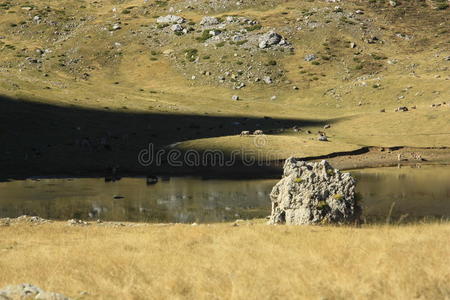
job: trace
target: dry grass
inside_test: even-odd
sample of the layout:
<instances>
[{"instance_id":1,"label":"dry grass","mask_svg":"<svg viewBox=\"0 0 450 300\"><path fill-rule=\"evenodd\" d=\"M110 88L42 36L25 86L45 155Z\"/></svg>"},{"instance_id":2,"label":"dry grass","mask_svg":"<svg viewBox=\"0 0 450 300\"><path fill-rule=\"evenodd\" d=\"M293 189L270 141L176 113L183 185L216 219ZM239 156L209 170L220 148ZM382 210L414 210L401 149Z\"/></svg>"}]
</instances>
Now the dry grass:
<instances>
[{"instance_id":1,"label":"dry grass","mask_svg":"<svg viewBox=\"0 0 450 300\"><path fill-rule=\"evenodd\" d=\"M37 226L15 225L0 228L0 286L25 282L30 282L49 290L61 292L76 298L81 291L88 291L91 299L206 299L274 299L281 298L330 299L450 299L450 245L449 241L450 227L449 223L394 226L370 226L362 228L306 227L271 226L256 223L244 223L236 227L226 224L191 226L187 225L111 227L107 226L71 227L61 222Z\"/></svg>"}]
</instances>

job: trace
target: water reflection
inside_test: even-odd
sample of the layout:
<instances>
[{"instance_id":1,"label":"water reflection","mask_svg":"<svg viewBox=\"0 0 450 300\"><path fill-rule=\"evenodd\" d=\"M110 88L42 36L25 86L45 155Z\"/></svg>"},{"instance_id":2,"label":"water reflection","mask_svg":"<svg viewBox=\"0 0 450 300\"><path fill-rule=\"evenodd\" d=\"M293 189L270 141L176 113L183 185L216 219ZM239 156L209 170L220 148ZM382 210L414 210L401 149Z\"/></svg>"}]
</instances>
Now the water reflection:
<instances>
[{"instance_id":1,"label":"water reflection","mask_svg":"<svg viewBox=\"0 0 450 300\"><path fill-rule=\"evenodd\" d=\"M365 169L352 172L358 180L357 190L363 196L364 214L370 219L376 219L381 220L387 218L391 207L393 220L397 220L401 217L404 220L410 220L419 219L425 217L431 217L435 218L450 217L450 166L424 166L421 168L412 168L410 167L394 168Z\"/></svg>"},{"instance_id":2,"label":"water reflection","mask_svg":"<svg viewBox=\"0 0 450 300\"><path fill-rule=\"evenodd\" d=\"M239 218L247 218L264 217L270 213L270 204L267 197L276 180L203 180L196 178L171 178L153 185L147 185L146 178L126 178L113 183L105 183L103 179L77 179L69 181L65 179L43 179L39 181L28 180L5 183L0 183L0 217L15 217L23 214L34 215L52 219L68 219L72 218L112 220L118 221L177 222L189 223L194 222L216 222L233 220Z\"/></svg>"},{"instance_id":3,"label":"water reflection","mask_svg":"<svg viewBox=\"0 0 450 300\"><path fill-rule=\"evenodd\" d=\"M24 214L40 216L44 218L64 220L75 218L81 219L147 222L218 222L234 220L240 218L262 218L270 214L270 201L268 196L276 180L204 180L197 178L166 178L148 186L145 178L125 178L116 182L105 183L103 179L49 179L0 182L0 217L16 217ZM365 169L352 172L358 179L357 191L363 196L364 211L368 220L385 220L393 203L392 219L397 220L402 216L411 219L425 217L450 217L450 166L435 167L427 166L420 169L402 168Z\"/></svg>"}]
</instances>

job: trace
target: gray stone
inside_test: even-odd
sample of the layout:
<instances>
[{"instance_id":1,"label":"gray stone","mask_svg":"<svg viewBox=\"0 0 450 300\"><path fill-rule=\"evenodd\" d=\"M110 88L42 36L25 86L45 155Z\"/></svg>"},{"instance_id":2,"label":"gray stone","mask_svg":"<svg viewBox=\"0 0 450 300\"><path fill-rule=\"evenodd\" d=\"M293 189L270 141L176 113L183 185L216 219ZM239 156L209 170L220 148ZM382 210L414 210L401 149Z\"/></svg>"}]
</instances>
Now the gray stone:
<instances>
[{"instance_id":1,"label":"gray stone","mask_svg":"<svg viewBox=\"0 0 450 300\"><path fill-rule=\"evenodd\" d=\"M319 135L318 140L319 141L325 142L329 140L328 139L326 135Z\"/></svg>"},{"instance_id":2,"label":"gray stone","mask_svg":"<svg viewBox=\"0 0 450 300\"><path fill-rule=\"evenodd\" d=\"M308 61L312 61L318 58L316 56L315 54L309 54L310 55L306 55L304 58L304 60L310 62Z\"/></svg>"},{"instance_id":3,"label":"gray stone","mask_svg":"<svg viewBox=\"0 0 450 300\"><path fill-rule=\"evenodd\" d=\"M13 286L8 286L0 290L0 299L3 300L28 299L51 300L69 300L71 299L61 294L51 292L47 292L36 286L26 283Z\"/></svg>"},{"instance_id":4,"label":"gray stone","mask_svg":"<svg viewBox=\"0 0 450 300\"><path fill-rule=\"evenodd\" d=\"M274 45L278 45L283 40L282 36L277 33L273 31L271 31L261 36L259 42L259 48L263 49L266 48L270 47ZM282 43L285 44L286 44L286 42Z\"/></svg>"},{"instance_id":5,"label":"gray stone","mask_svg":"<svg viewBox=\"0 0 450 300\"><path fill-rule=\"evenodd\" d=\"M211 26L216 25L220 23L218 19L216 17L206 16L204 17L203 17L200 23L200 25L205 26Z\"/></svg>"},{"instance_id":6,"label":"gray stone","mask_svg":"<svg viewBox=\"0 0 450 300\"><path fill-rule=\"evenodd\" d=\"M237 101L241 98L237 95L233 95L232 98L233 101Z\"/></svg>"},{"instance_id":7,"label":"gray stone","mask_svg":"<svg viewBox=\"0 0 450 300\"><path fill-rule=\"evenodd\" d=\"M211 36L216 36L220 34L222 32L219 30L210 30L209 33Z\"/></svg>"},{"instance_id":8,"label":"gray stone","mask_svg":"<svg viewBox=\"0 0 450 300\"><path fill-rule=\"evenodd\" d=\"M112 27L113 30L117 30L121 29L120 23L115 23Z\"/></svg>"},{"instance_id":9,"label":"gray stone","mask_svg":"<svg viewBox=\"0 0 450 300\"><path fill-rule=\"evenodd\" d=\"M263 76L263 80L266 84L270 84L274 82L273 81L271 78L272 77L266 76L264 78Z\"/></svg>"},{"instance_id":10,"label":"gray stone","mask_svg":"<svg viewBox=\"0 0 450 300\"><path fill-rule=\"evenodd\" d=\"M171 26L170 29L174 32L182 32L184 28L179 24L175 24Z\"/></svg>"},{"instance_id":11,"label":"gray stone","mask_svg":"<svg viewBox=\"0 0 450 300\"><path fill-rule=\"evenodd\" d=\"M156 22L159 23L174 23L181 24L185 22L185 19L182 17L174 15L168 15L166 16L161 16L157 18Z\"/></svg>"},{"instance_id":12,"label":"gray stone","mask_svg":"<svg viewBox=\"0 0 450 300\"><path fill-rule=\"evenodd\" d=\"M406 106L402 106L397 108L396 107L395 112L407 112L408 110L408 108Z\"/></svg>"},{"instance_id":13,"label":"gray stone","mask_svg":"<svg viewBox=\"0 0 450 300\"><path fill-rule=\"evenodd\" d=\"M284 166L283 177L274 187L270 195L272 203L272 211L269 223L274 224L287 224L291 225L314 224L342 224L359 223L361 214L361 207L359 206L355 192L355 179L348 173L341 173L339 170L335 169L326 161L308 163L291 157L287 159Z\"/></svg>"}]
</instances>

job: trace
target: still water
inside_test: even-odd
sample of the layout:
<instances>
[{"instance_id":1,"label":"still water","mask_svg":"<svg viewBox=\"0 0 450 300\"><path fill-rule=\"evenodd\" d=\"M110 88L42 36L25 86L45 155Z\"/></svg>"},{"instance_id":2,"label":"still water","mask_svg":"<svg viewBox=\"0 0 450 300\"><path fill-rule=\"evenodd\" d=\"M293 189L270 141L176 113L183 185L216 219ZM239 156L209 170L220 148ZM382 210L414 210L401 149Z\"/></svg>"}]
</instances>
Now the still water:
<instances>
[{"instance_id":1,"label":"still water","mask_svg":"<svg viewBox=\"0 0 450 300\"><path fill-rule=\"evenodd\" d=\"M64 179L44 179L4 182L0 183L0 217L16 217L24 214L35 215L49 219L65 220L73 218L97 220L151 222L172 222L193 223L220 222L238 219L263 218L270 214L269 192L277 180L204 180L198 178L174 177L166 180L160 180L155 184L147 185L145 178L125 178L119 181L105 183L104 179L96 178ZM450 166L424 166L420 168L393 168L365 169L350 172L358 179L357 190L362 196L365 216L369 219L385 219L391 209L392 221L399 218L450 217Z\"/></svg>"}]
</instances>

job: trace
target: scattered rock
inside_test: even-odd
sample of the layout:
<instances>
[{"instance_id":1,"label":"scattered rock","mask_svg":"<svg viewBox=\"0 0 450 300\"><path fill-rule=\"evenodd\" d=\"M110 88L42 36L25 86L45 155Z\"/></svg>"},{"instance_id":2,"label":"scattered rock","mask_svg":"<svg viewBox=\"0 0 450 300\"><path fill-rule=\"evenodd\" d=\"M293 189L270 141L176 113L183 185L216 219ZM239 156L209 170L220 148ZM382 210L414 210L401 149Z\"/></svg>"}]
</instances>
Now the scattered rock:
<instances>
[{"instance_id":1,"label":"scattered rock","mask_svg":"<svg viewBox=\"0 0 450 300\"><path fill-rule=\"evenodd\" d=\"M219 30L210 30L209 33L211 36L216 36L220 34L222 32Z\"/></svg>"},{"instance_id":2,"label":"scattered rock","mask_svg":"<svg viewBox=\"0 0 450 300\"><path fill-rule=\"evenodd\" d=\"M330 124L326 124L325 126L324 124L324 129L328 129L332 127L331 126Z\"/></svg>"},{"instance_id":3,"label":"scattered rock","mask_svg":"<svg viewBox=\"0 0 450 300\"><path fill-rule=\"evenodd\" d=\"M75 226L85 226L89 225L89 223L78 219L71 219L67 221L68 225Z\"/></svg>"},{"instance_id":4,"label":"scattered rock","mask_svg":"<svg viewBox=\"0 0 450 300\"><path fill-rule=\"evenodd\" d=\"M113 23L112 30L120 30L121 28L121 27L120 23L115 23L114 25Z\"/></svg>"},{"instance_id":5,"label":"scattered rock","mask_svg":"<svg viewBox=\"0 0 450 300\"><path fill-rule=\"evenodd\" d=\"M216 25L220 23L218 19L216 17L206 16L204 17L203 17L200 23L200 25L205 26L211 26Z\"/></svg>"},{"instance_id":6,"label":"scattered rock","mask_svg":"<svg viewBox=\"0 0 450 300\"><path fill-rule=\"evenodd\" d=\"M233 95L232 98L233 101L237 101L241 99L240 98L238 95Z\"/></svg>"},{"instance_id":7,"label":"scattered rock","mask_svg":"<svg viewBox=\"0 0 450 300\"><path fill-rule=\"evenodd\" d=\"M396 107L395 112L407 112L408 110L408 108L406 106L402 106L397 108Z\"/></svg>"},{"instance_id":8,"label":"scattered rock","mask_svg":"<svg viewBox=\"0 0 450 300\"><path fill-rule=\"evenodd\" d=\"M277 96L272 96L271 99L273 101L277 99Z\"/></svg>"},{"instance_id":9,"label":"scattered rock","mask_svg":"<svg viewBox=\"0 0 450 300\"><path fill-rule=\"evenodd\" d=\"M325 142L329 140L328 139L326 135L319 135L318 140L319 141Z\"/></svg>"},{"instance_id":10,"label":"scattered rock","mask_svg":"<svg viewBox=\"0 0 450 300\"><path fill-rule=\"evenodd\" d=\"M163 23L161 24L168 23L172 23L181 24L185 22L185 19L182 17L174 15L168 15L164 16L161 16L157 18L156 22L159 23Z\"/></svg>"},{"instance_id":11,"label":"scattered rock","mask_svg":"<svg viewBox=\"0 0 450 300\"><path fill-rule=\"evenodd\" d=\"M22 223L26 223L34 225L38 225L48 223L52 221L36 216L33 216L23 215L16 218L6 218L0 219L0 224L4 226L7 226L11 224Z\"/></svg>"},{"instance_id":12,"label":"scattered rock","mask_svg":"<svg viewBox=\"0 0 450 300\"><path fill-rule=\"evenodd\" d=\"M267 84L272 84L273 82L272 78L268 76L264 76L266 77L263 77L263 81Z\"/></svg>"},{"instance_id":13,"label":"scattered rock","mask_svg":"<svg viewBox=\"0 0 450 300\"><path fill-rule=\"evenodd\" d=\"M287 159L284 166L283 177L274 187L270 195L272 203L272 211L269 223L274 224L287 224L292 225L333 223L334 224L347 224L356 223L360 222L361 208L358 203L355 193L355 179L348 173L342 173L338 170L331 167L327 161L323 161L315 163L308 163L291 157Z\"/></svg>"},{"instance_id":14,"label":"scattered rock","mask_svg":"<svg viewBox=\"0 0 450 300\"><path fill-rule=\"evenodd\" d=\"M183 26L179 24L175 24L170 27L171 31L176 32L182 32L184 28L183 27Z\"/></svg>"},{"instance_id":15,"label":"scattered rock","mask_svg":"<svg viewBox=\"0 0 450 300\"><path fill-rule=\"evenodd\" d=\"M13 286L8 286L0 290L0 299L5 300L25 299L54 300L69 300L71 299L61 294L50 292L45 291L38 287L27 283L23 283L25 284L21 284Z\"/></svg>"},{"instance_id":16,"label":"scattered rock","mask_svg":"<svg viewBox=\"0 0 450 300\"><path fill-rule=\"evenodd\" d=\"M304 60L310 62L308 61L312 61L318 58L316 56L315 54L309 54L305 56L304 59Z\"/></svg>"},{"instance_id":17,"label":"scattered rock","mask_svg":"<svg viewBox=\"0 0 450 300\"><path fill-rule=\"evenodd\" d=\"M259 48L264 49L264 48L268 48L274 45L285 45L286 43L282 36L277 33L273 31L271 31L261 36L259 42Z\"/></svg>"}]
</instances>

